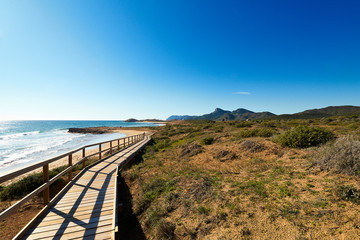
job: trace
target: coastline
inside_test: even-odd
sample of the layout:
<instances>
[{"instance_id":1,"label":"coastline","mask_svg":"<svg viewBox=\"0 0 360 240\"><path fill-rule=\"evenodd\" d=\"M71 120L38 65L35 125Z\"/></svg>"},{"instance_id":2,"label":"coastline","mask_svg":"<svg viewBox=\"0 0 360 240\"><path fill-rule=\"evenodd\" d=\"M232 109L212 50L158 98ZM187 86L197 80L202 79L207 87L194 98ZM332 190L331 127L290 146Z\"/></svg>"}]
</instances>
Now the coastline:
<instances>
[{"instance_id":1,"label":"coastline","mask_svg":"<svg viewBox=\"0 0 360 240\"><path fill-rule=\"evenodd\" d=\"M147 134L150 132L148 131L143 131L139 130L127 129L118 128L114 129L113 127L97 127L93 128L83 128L86 129L94 129L95 132L99 128L100 128L106 132L102 133L96 133L89 131L86 133L91 134L96 134L117 133L124 134L125 136L124 137L135 135L143 133ZM1 184L1 185L6 186L10 184L18 181L22 179L27 176L42 172L42 168L37 168L39 169L34 170L22 175L7 181ZM69 158L65 157L49 164L49 170L52 170L59 167L68 165L68 159ZM79 161L82 157L82 152L78 152L74 154L73 153L72 159L73 163L75 163ZM87 149L85 154L89 155L97 152L99 150L96 148L91 148L93 149ZM109 143L105 144L103 144L103 149L106 149L110 147Z\"/></svg>"}]
</instances>

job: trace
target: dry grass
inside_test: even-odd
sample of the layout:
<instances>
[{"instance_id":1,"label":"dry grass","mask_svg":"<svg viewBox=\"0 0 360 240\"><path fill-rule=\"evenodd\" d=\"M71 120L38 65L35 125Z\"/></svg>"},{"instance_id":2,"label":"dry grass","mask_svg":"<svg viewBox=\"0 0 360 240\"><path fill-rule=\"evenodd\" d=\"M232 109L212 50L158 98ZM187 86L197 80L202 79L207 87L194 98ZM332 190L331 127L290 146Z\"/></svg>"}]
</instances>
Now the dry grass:
<instances>
[{"instance_id":1,"label":"dry grass","mask_svg":"<svg viewBox=\"0 0 360 240\"><path fill-rule=\"evenodd\" d=\"M360 207L357 200L360 188L359 177L329 172L318 168L311 157L316 149L292 149L283 147L266 138L259 137L239 138L239 131L244 131L244 126L237 127L240 123L216 123L210 122L182 122L161 128L154 136L155 144L147 149L143 162L122 173L132 193L134 210L148 239L357 239L360 235ZM264 123L245 124L245 128L264 127ZM202 139L212 137L214 141L208 145L201 144ZM286 124L282 123L275 128L280 132L286 129ZM331 125L327 128L334 130Z\"/></svg>"}]
</instances>

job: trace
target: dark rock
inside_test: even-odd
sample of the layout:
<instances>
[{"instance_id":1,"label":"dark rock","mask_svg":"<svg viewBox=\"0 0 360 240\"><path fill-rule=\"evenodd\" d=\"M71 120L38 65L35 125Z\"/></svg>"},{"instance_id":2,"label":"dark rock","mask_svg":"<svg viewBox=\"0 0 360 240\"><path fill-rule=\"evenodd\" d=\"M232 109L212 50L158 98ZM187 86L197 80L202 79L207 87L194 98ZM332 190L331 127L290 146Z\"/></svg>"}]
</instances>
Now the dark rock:
<instances>
[{"instance_id":1,"label":"dark rock","mask_svg":"<svg viewBox=\"0 0 360 240\"><path fill-rule=\"evenodd\" d=\"M139 120L132 118L128 119L123 122L138 122Z\"/></svg>"}]
</instances>

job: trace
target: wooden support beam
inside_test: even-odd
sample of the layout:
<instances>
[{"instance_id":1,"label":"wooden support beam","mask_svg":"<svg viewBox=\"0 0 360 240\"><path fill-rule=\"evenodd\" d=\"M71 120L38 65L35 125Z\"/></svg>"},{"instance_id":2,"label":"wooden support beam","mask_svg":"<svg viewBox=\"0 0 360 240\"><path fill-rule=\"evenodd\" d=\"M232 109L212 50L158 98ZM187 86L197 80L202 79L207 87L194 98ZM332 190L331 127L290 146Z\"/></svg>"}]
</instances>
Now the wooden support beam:
<instances>
[{"instance_id":1,"label":"wooden support beam","mask_svg":"<svg viewBox=\"0 0 360 240\"><path fill-rule=\"evenodd\" d=\"M101 152L102 150L101 151L102 147L101 145L103 144L99 144L99 160L101 160Z\"/></svg>"},{"instance_id":2,"label":"wooden support beam","mask_svg":"<svg viewBox=\"0 0 360 240\"><path fill-rule=\"evenodd\" d=\"M71 153L68 157L68 164L70 168L72 165L72 155ZM72 174L73 176L72 171L71 169L68 173L68 181L70 182L72 179Z\"/></svg>"},{"instance_id":3,"label":"wooden support beam","mask_svg":"<svg viewBox=\"0 0 360 240\"><path fill-rule=\"evenodd\" d=\"M43 166L43 182L45 183L49 181L49 164L47 164ZM43 190L43 196L44 206L45 206L49 203L50 199L49 194L49 186L47 187Z\"/></svg>"},{"instance_id":4,"label":"wooden support beam","mask_svg":"<svg viewBox=\"0 0 360 240\"><path fill-rule=\"evenodd\" d=\"M86 161L85 156L86 156L85 152L85 148L83 148L82 151L82 159L83 157L82 166L83 170L84 169L86 164L85 161Z\"/></svg>"},{"instance_id":5,"label":"wooden support beam","mask_svg":"<svg viewBox=\"0 0 360 240\"><path fill-rule=\"evenodd\" d=\"M110 141L110 155L112 155L112 141Z\"/></svg>"}]
</instances>

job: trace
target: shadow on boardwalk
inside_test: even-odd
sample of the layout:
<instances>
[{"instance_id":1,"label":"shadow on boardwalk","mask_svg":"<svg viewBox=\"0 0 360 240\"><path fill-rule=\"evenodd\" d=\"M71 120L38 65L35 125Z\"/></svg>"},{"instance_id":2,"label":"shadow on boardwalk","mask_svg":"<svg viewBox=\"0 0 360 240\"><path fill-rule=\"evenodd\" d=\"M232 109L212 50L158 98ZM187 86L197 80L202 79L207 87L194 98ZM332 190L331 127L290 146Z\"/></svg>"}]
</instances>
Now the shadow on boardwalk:
<instances>
[{"instance_id":1,"label":"shadow on boardwalk","mask_svg":"<svg viewBox=\"0 0 360 240\"><path fill-rule=\"evenodd\" d=\"M123 211L119 214L118 219L119 233L120 239L146 240L147 239L136 216L133 211L132 204L132 196L128 186L120 173L119 178L119 202L123 204ZM133 163L134 164L138 163L138 162L142 161L142 157L137 157Z\"/></svg>"}]
</instances>

